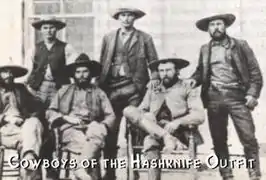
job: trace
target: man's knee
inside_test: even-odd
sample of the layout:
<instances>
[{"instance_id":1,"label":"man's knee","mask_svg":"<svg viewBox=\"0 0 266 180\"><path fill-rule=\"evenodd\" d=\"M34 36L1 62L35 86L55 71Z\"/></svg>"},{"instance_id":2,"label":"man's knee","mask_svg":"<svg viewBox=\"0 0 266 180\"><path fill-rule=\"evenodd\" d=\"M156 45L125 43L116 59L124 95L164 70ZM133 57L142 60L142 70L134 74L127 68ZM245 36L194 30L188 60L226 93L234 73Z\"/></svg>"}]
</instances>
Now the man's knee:
<instances>
[{"instance_id":1,"label":"man's knee","mask_svg":"<svg viewBox=\"0 0 266 180\"><path fill-rule=\"evenodd\" d=\"M158 150L158 151L160 150L162 145L159 141L160 140L158 140L152 136L149 135L144 138L143 147L144 145L143 150L145 153L150 151L153 150Z\"/></svg>"},{"instance_id":2,"label":"man's knee","mask_svg":"<svg viewBox=\"0 0 266 180\"><path fill-rule=\"evenodd\" d=\"M39 119L36 117L31 117L27 119L26 119L23 125L22 126L22 130L27 132L32 131L36 132L37 131L41 133L43 132L43 126Z\"/></svg>"},{"instance_id":3,"label":"man's knee","mask_svg":"<svg viewBox=\"0 0 266 180\"><path fill-rule=\"evenodd\" d=\"M139 120L140 119L142 114L141 110L140 110L137 108L133 106L127 106L123 111L123 116L127 119L134 124L137 124Z\"/></svg>"},{"instance_id":4,"label":"man's knee","mask_svg":"<svg viewBox=\"0 0 266 180\"><path fill-rule=\"evenodd\" d=\"M146 113L143 112L139 109L133 106L130 106L126 107L123 111L123 113L124 117L132 123L136 125L140 123L138 122L142 119L153 121L156 121L156 118L153 113L146 112Z\"/></svg>"}]
</instances>

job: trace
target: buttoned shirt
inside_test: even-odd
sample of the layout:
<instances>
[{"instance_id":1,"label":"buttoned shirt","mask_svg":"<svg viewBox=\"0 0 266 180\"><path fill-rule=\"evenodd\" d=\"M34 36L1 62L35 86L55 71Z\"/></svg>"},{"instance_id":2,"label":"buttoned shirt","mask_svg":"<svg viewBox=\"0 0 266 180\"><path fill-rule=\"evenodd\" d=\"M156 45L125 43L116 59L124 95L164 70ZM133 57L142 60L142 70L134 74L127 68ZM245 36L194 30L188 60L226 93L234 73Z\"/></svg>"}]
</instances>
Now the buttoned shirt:
<instances>
[{"instance_id":1,"label":"buttoned shirt","mask_svg":"<svg viewBox=\"0 0 266 180\"><path fill-rule=\"evenodd\" d=\"M230 45L229 41L227 38L222 41L213 41L211 45L211 56L210 60L211 68L211 82L215 83L228 84L237 84L238 82L238 78L234 68L232 64L232 61Z\"/></svg>"},{"instance_id":2,"label":"buttoned shirt","mask_svg":"<svg viewBox=\"0 0 266 180\"><path fill-rule=\"evenodd\" d=\"M130 41L132 36L135 31L135 29L133 29L129 31L125 31L121 29L120 28L116 44L116 49L112 65L112 77L115 78L119 78L128 76L129 72L129 66L127 60L127 52Z\"/></svg>"},{"instance_id":3,"label":"buttoned shirt","mask_svg":"<svg viewBox=\"0 0 266 180\"><path fill-rule=\"evenodd\" d=\"M20 114L18 107L17 101L15 95L13 91L7 90L3 88L0 91L3 105L4 109L3 107L3 113L6 115L17 116L21 115Z\"/></svg>"},{"instance_id":4,"label":"buttoned shirt","mask_svg":"<svg viewBox=\"0 0 266 180\"><path fill-rule=\"evenodd\" d=\"M156 117L160 111L163 104L167 106L171 113L171 120L175 120L184 116L186 117L187 121L193 122L204 121L204 109L200 97L198 89L193 89L185 85L182 80L178 80L178 82L169 88L165 88L161 83L158 88L153 89L149 87L142 102L139 106L140 109L147 112L152 112Z\"/></svg>"},{"instance_id":5,"label":"buttoned shirt","mask_svg":"<svg viewBox=\"0 0 266 180\"><path fill-rule=\"evenodd\" d=\"M91 90L89 89L79 89L77 88L74 93L73 102L72 102L73 104L71 108L70 115L70 116L79 117L81 120L86 121L90 121L90 108L88 106L86 101L87 97L87 93L91 93Z\"/></svg>"}]
</instances>

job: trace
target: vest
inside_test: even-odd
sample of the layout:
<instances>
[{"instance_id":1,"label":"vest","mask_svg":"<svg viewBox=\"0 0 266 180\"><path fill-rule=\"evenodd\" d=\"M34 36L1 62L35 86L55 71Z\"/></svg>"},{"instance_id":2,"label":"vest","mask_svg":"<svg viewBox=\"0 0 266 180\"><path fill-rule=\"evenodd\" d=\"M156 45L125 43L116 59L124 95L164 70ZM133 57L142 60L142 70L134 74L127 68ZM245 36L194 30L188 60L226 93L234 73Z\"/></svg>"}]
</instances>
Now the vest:
<instances>
[{"instance_id":1,"label":"vest","mask_svg":"<svg viewBox=\"0 0 266 180\"><path fill-rule=\"evenodd\" d=\"M54 82L56 83L56 88L58 89L64 84L69 84L70 82L69 78L68 78L64 72L65 62L66 64L65 55L65 49L66 43L59 41L58 39L52 47L50 51L47 49L43 41L37 44L36 47L36 51L34 57L33 68L31 74L30 74L28 79L28 83L30 87L36 90L38 90L38 89L43 81L47 66L49 63L51 70L52 74L54 78Z\"/></svg>"}]
</instances>

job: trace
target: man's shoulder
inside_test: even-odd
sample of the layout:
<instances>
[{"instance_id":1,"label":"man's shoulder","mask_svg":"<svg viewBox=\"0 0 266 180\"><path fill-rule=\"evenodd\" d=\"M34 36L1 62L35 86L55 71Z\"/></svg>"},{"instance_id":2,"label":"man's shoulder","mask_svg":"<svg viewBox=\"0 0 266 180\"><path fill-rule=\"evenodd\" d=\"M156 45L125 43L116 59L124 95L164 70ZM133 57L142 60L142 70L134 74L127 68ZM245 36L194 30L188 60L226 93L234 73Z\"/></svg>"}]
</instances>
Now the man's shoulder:
<instances>
[{"instance_id":1,"label":"man's shoulder","mask_svg":"<svg viewBox=\"0 0 266 180\"><path fill-rule=\"evenodd\" d=\"M64 93L69 89L75 86L73 85L75 84L64 84L66 85L62 85L60 89L58 90L58 94L63 94Z\"/></svg>"},{"instance_id":2,"label":"man's shoulder","mask_svg":"<svg viewBox=\"0 0 266 180\"><path fill-rule=\"evenodd\" d=\"M143 30L136 29L136 31L138 34L138 35L143 37L144 39L148 39L152 38L152 36L146 32L142 31Z\"/></svg>"},{"instance_id":3,"label":"man's shoulder","mask_svg":"<svg viewBox=\"0 0 266 180\"><path fill-rule=\"evenodd\" d=\"M114 29L110 31L104 35L104 38L108 38L111 37L116 36L117 33L119 29Z\"/></svg>"},{"instance_id":4,"label":"man's shoulder","mask_svg":"<svg viewBox=\"0 0 266 180\"><path fill-rule=\"evenodd\" d=\"M247 41L243 39L236 38L232 37L230 37L231 41L232 41L237 45L242 45L240 46L247 45Z\"/></svg>"}]
</instances>

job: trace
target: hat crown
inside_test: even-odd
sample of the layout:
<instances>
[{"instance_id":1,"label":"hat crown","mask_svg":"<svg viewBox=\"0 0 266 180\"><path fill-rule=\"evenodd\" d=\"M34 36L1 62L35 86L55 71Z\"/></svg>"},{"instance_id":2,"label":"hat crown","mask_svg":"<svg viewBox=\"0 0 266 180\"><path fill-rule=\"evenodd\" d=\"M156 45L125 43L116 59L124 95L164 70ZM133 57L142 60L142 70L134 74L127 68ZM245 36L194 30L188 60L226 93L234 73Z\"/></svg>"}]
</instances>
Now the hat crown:
<instances>
[{"instance_id":1,"label":"hat crown","mask_svg":"<svg viewBox=\"0 0 266 180\"><path fill-rule=\"evenodd\" d=\"M81 53L77 58L75 61L75 63L86 62L90 62L91 60L88 55L84 54L86 53Z\"/></svg>"}]
</instances>

